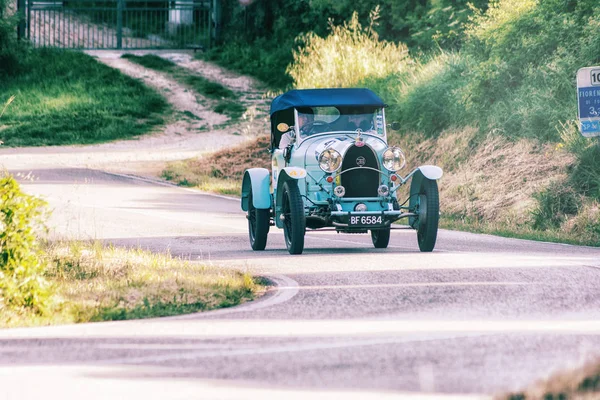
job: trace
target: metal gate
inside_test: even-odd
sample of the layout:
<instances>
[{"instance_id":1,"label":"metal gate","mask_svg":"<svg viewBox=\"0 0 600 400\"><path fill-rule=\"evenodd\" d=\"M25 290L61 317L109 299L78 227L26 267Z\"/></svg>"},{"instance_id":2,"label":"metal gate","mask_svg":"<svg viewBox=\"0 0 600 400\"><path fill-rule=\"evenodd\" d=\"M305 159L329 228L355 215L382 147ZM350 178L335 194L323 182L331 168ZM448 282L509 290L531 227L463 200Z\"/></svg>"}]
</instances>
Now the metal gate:
<instances>
[{"instance_id":1,"label":"metal gate","mask_svg":"<svg viewBox=\"0 0 600 400\"><path fill-rule=\"evenodd\" d=\"M184 0L162 1L133 0L19 0L19 8L26 10L25 34L34 47L54 47L74 49L149 49L166 48L170 49L193 48L209 48L214 33L213 0Z\"/></svg>"}]
</instances>

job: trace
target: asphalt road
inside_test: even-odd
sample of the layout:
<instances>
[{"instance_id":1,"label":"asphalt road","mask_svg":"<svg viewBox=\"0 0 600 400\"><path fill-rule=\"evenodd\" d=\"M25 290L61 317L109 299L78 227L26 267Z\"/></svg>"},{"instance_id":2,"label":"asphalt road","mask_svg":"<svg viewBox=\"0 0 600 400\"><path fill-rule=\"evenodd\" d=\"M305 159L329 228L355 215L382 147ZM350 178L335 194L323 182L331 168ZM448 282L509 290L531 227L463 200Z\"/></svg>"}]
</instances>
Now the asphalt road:
<instances>
[{"instance_id":1,"label":"asphalt road","mask_svg":"<svg viewBox=\"0 0 600 400\"><path fill-rule=\"evenodd\" d=\"M54 210L52 222L54 237L107 240L121 246L140 246L222 266L239 268L270 277L279 286L260 300L232 309L163 319L24 329L0 330L0 399L121 399L370 398L478 398L522 387L557 370L574 367L600 354L600 249L534 242L441 230L435 252L428 254L419 253L414 231L394 231L389 249L373 249L368 235L339 235L333 232L307 233L305 254L288 256L281 231L272 228L265 252L252 252L248 243L246 222L238 201L87 169L64 168L33 171L36 180L24 180L26 190L46 197Z\"/></svg>"}]
</instances>

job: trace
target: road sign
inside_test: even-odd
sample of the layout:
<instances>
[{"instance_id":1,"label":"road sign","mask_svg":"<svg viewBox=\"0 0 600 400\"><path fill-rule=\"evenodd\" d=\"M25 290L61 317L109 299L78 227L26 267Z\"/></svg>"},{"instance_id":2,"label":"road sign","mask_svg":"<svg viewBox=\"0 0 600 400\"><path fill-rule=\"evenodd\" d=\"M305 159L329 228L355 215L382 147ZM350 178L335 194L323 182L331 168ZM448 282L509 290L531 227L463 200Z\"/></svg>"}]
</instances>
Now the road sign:
<instances>
[{"instance_id":1,"label":"road sign","mask_svg":"<svg viewBox=\"0 0 600 400\"><path fill-rule=\"evenodd\" d=\"M600 136L600 66L595 67L588 67L579 69L577 73L578 109L578 116L580 124L580 130L583 136L587 137Z\"/></svg>"}]
</instances>

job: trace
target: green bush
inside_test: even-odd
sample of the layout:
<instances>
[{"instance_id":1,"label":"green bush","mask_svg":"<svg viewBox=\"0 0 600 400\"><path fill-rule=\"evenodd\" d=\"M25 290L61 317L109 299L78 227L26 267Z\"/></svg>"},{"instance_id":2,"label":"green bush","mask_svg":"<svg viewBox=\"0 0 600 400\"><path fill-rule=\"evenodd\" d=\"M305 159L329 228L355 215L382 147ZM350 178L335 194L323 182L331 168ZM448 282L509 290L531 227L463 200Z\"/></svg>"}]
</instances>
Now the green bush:
<instances>
[{"instance_id":1,"label":"green bush","mask_svg":"<svg viewBox=\"0 0 600 400\"><path fill-rule=\"evenodd\" d=\"M50 294L47 283L43 277L47 265L37 238L40 231L43 227L42 218L45 211L45 203L38 198L28 195L21 191L18 183L12 176L5 173L0 178L0 310L6 310L15 311L26 310L41 314L45 312Z\"/></svg>"},{"instance_id":2,"label":"green bush","mask_svg":"<svg viewBox=\"0 0 600 400\"><path fill-rule=\"evenodd\" d=\"M3 75L13 75L20 70L21 60L25 53L25 48L17 41L17 26L20 16L16 14L10 6L12 2L8 0L0 0L0 77Z\"/></svg>"},{"instance_id":3,"label":"green bush","mask_svg":"<svg viewBox=\"0 0 600 400\"><path fill-rule=\"evenodd\" d=\"M295 40L291 37L287 39L267 38L259 38L251 42L247 42L240 38L234 38L210 50L206 53L198 53L197 57L215 62L229 69L253 76L263 82L272 89L279 90L284 89L290 85L292 81L286 71L286 67L293 61L292 50Z\"/></svg>"},{"instance_id":4,"label":"green bush","mask_svg":"<svg viewBox=\"0 0 600 400\"><path fill-rule=\"evenodd\" d=\"M577 215L582 205L581 196L570 186L562 182L554 182L547 188L534 196L538 203L536 208L532 211L533 219L533 228L543 230L559 228L562 223L566 221L569 216Z\"/></svg>"},{"instance_id":5,"label":"green bush","mask_svg":"<svg viewBox=\"0 0 600 400\"><path fill-rule=\"evenodd\" d=\"M429 136L435 136L443 130L453 126L463 126L471 122L466 109L462 89L465 85L464 72L468 67L465 63L465 59L454 53L442 53L423 63L417 63L407 73L391 75L380 79L371 77L363 80L360 84L371 88L382 97L391 107L386 111L389 120L396 120L401 122L402 132L422 132Z\"/></svg>"},{"instance_id":6,"label":"green bush","mask_svg":"<svg viewBox=\"0 0 600 400\"><path fill-rule=\"evenodd\" d=\"M600 200L600 146L596 143L589 143L588 145L576 151L577 162L571 174L571 184L581 193L587 196Z\"/></svg>"}]
</instances>

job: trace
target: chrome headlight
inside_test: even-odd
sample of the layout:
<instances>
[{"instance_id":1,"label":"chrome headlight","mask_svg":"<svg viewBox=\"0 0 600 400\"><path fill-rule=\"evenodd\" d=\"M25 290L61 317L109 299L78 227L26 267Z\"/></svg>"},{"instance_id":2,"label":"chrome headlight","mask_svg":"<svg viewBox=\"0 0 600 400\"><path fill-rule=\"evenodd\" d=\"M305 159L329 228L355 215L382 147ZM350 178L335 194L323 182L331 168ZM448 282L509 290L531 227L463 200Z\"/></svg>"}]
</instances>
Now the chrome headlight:
<instances>
[{"instance_id":1,"label":"chrome headlight","mask_svg":"<svg viewBox=\"0 0 600 400\"><path fill-rule=\"evenodd\" d=\"M337 151L333 149L326 149L320 154L318 158L319 166L323 171L328 173L332 173L338 170L341 166L342 162L342 158L341 154Z\"/></svg>"},{"instance_id":2,"label":"chrome headlight","mask_svg":"<svg viewBox=\"0 0 600 400\"><path fill-rule=\"evenodd\" d=\"M389 171L394 172L399 170L404 167L405 163L405 157L401 149L397 147L390 147L384 151L383 156L383 166Z\"/></svg>"}]
</instances>

